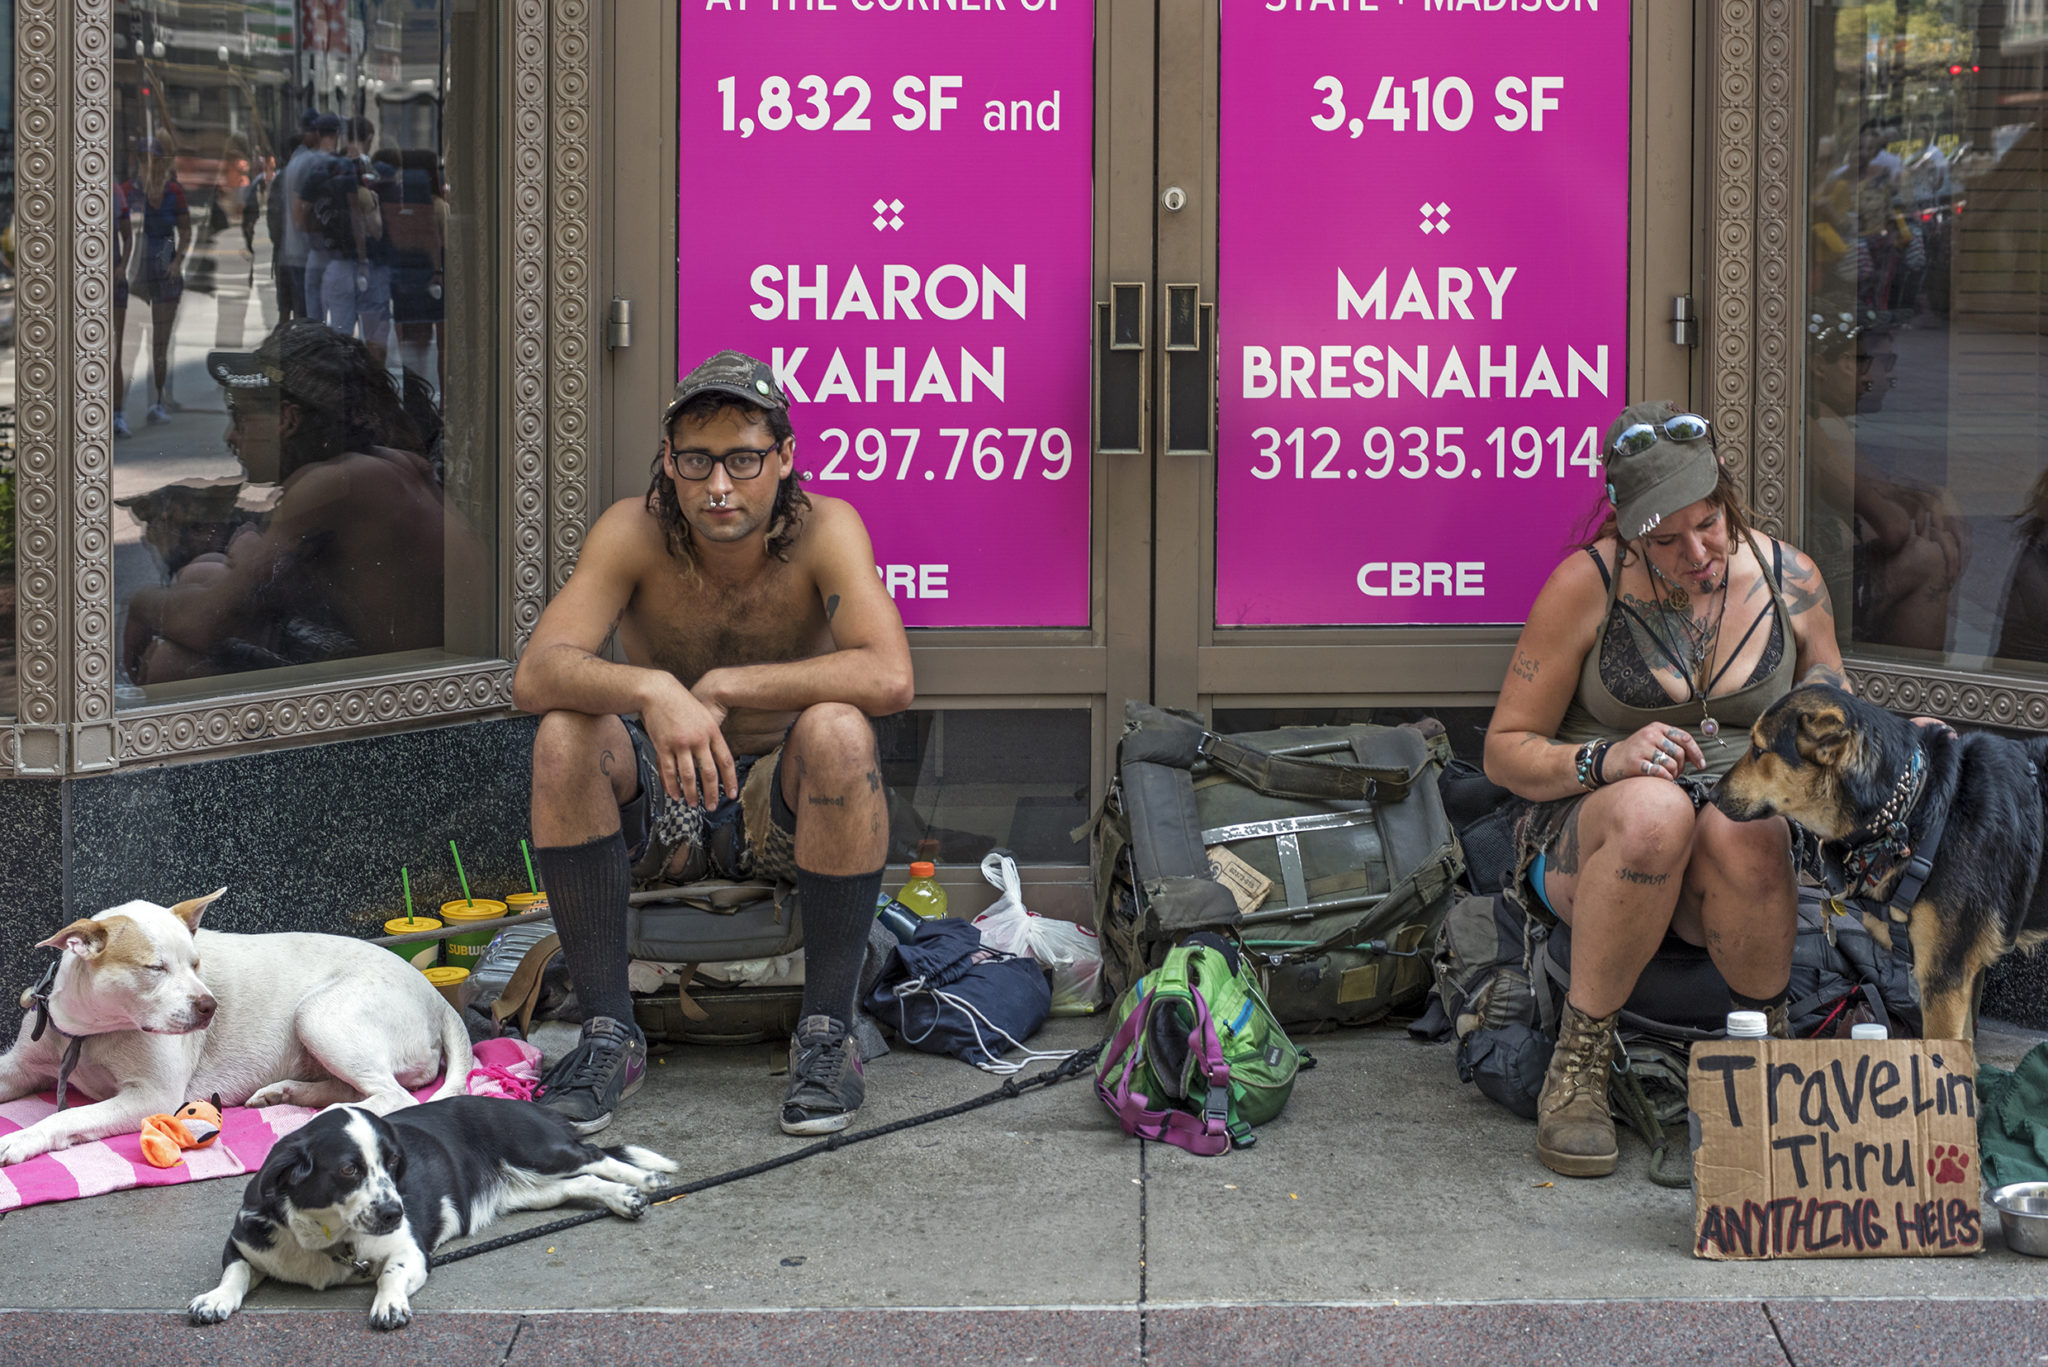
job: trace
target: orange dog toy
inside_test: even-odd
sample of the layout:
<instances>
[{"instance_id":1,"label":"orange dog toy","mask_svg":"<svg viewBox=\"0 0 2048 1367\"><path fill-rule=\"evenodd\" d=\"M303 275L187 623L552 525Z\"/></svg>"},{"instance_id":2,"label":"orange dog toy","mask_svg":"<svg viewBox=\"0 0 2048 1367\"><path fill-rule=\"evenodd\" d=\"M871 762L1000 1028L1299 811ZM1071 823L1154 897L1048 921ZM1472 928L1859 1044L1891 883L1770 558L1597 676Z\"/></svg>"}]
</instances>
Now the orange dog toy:
<instances>
[{"instance_id":1,"label":"orange dog toy","mask_svg":"<svg viewBox=\"0 0 2048 1367\"><path fill-rule=\"evenodd\" d=\"M189 1102L172 1115L154 1115L144 1119L140 1139L142 1155L147 1162L158 1168L168 1168L180 1164L182 1150L208 1147L219 1137L223 1123L218 1094L209 1100Z\"/></svg>"}]
</instances>

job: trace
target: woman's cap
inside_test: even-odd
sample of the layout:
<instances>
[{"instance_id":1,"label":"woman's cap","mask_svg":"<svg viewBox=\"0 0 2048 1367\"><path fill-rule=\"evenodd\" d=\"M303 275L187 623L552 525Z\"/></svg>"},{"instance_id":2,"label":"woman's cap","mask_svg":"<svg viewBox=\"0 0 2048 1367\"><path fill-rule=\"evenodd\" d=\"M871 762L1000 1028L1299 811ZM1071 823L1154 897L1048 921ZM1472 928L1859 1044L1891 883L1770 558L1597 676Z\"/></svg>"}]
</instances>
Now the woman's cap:
<instances>
[{"instance_id":1,"label":"woman's cap","mask_svg":"<svg viewBox=\"0 0 2048 1367\"><path fill-rule=\"evenodd\" d=\"M1608 430L1603 444L1607 497L1616 509L1618 534L1625 540L1636 540L1656 527L1664 518L1713 494L1719 480L1719 463L1709 440L1675 441L1661 430L1679 411L1663 401L1631 405L1618 416ZM1617 454L1616 442L1632 428L1645 425L1658 429L1655 440L1646 447Z\"/></svg>"}]
</instances>

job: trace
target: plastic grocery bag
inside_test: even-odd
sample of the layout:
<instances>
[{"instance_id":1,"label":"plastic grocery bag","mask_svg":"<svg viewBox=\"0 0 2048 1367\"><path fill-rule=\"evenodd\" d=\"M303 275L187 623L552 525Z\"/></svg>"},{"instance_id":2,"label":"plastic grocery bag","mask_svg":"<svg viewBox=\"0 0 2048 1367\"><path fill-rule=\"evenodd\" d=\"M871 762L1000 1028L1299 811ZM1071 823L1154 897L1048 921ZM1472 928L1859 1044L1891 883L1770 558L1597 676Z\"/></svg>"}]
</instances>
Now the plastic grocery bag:
<instances>
[{"instance_id":1,"label":"plastic grocery bag","mask_svg":"<svg viewBox=\"0 0 2048 1367\"><path fill-rule=\"evenodd\" d=\"M1051 974L1052 1016L1087 1015L1098 1009L1102 961L1097 935L1089 928L1027 911L1015 862L1005 851L997 850L985 856L980 866L984 876L1003 896L973 922L987 948L1031 957Z\"/></svg>"}]
</instances>

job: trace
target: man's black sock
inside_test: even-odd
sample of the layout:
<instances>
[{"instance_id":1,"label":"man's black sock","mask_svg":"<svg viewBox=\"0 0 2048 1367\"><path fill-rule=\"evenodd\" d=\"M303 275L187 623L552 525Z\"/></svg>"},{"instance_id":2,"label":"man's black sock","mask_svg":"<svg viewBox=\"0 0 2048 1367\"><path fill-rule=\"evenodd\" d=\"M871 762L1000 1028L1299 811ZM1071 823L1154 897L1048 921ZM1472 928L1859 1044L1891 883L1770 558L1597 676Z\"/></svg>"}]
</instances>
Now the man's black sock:
<instances>
[{"instance_id":1,"label":"man's black sock","mask_svg":"<svg viewBox=\"0 0 2048 1367\"><path fill-rule=\"evenodd\" d=\"M859 981L884 871L879 868L870 873L846 876L819 874L798 867L796 879L805 936L803 1016L823 1014L851 1026Z\"/></svg>"},{"instance_id":2,"label":"man's black sock","mask_svg":"<svg viewBox=\"0 0 2048 1367\"><path fill-rule=\"evenodd\" d=\"M1773 997L1762 999L1747 997L1730 989L1730 997L1736 1009L1764 1012L1785 1002L1789 989L1789 983L1787 989L1782 989Z\"/></svg>"},{"instance_id":3,"label":"man's black sock","mask_svg":"<svg viewBox=\"0 0 2048 1367\"><path fill-rule=\"evenodd\" d=\"M578 1001L589 1016L604 1015L632 1028L633 1012L629 990L627 922L630 868L622 833L615 833L581 845L536 847L533 851Z\"/></svg>"}]
</instances>

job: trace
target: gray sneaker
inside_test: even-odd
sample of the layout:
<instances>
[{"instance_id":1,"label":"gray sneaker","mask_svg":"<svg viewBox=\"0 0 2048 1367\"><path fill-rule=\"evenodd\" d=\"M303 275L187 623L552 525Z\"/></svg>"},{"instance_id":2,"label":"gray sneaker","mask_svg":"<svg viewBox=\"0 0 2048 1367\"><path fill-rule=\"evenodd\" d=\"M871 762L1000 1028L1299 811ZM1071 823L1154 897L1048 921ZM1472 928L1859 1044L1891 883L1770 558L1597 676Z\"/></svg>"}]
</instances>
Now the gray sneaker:
<instances>
[{"instance_id":1,"label":"gray sneaker","mask_svg":"<svg viewBox=\"0 0 2048 1367\"><path fill-rule=\"evenodd\" d=\"M845 1024L822 1014L803 1018L790 1046L790 1086L780 1113L780 1127L785 1133L802 1136L824 1134L843 1130L864 1099L865 1085L858 1049Z\"/></svg>"},{"instance_id":2,"label":"gray sneaker","mask_svg":"<svg viewBox=\"0 0 2048 1367\"><path fill-rule=\"evenodd\" d=\"M602 1015L584 1022L578 1045L552 1067L544 1077L536 1101L570 1120L579 1134L592 1134L609 1124L617 1105L640 1088L646 1073L646 1044L639 1030Z\"/></svg>"}]
</instances>

